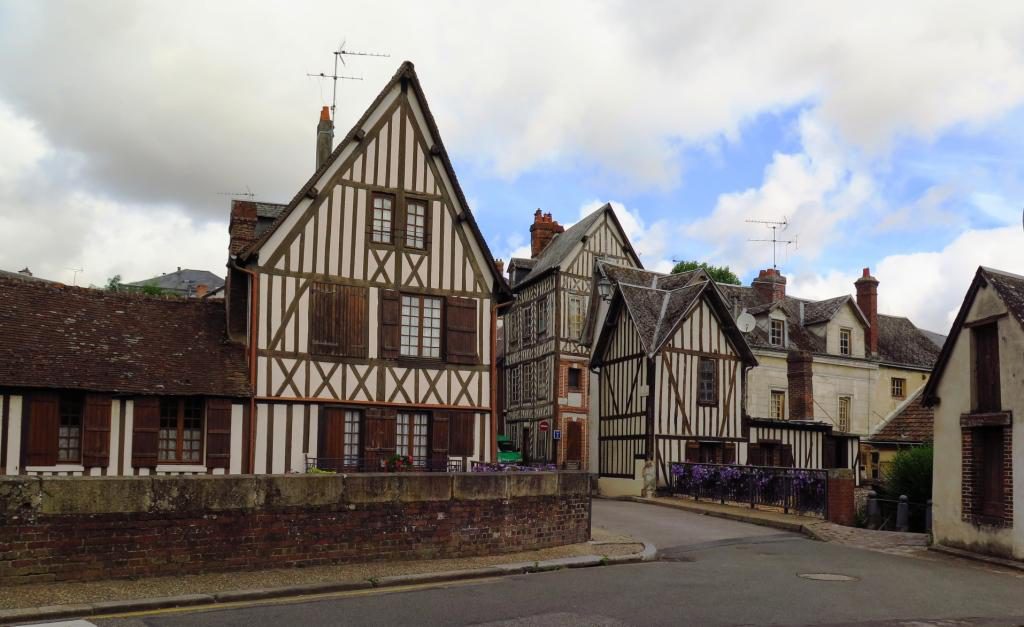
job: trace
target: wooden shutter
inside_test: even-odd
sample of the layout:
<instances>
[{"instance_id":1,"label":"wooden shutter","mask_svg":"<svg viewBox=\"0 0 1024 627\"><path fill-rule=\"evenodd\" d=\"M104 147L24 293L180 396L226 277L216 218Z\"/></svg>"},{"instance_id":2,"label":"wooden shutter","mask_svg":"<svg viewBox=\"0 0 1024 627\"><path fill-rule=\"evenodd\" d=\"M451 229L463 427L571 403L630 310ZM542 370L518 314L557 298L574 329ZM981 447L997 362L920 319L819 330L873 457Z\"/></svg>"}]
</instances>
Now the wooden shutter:
<instances>
[{"instance_id":1,"label":"wooden shutter","mask_svg":"<svg viewBox=\"0 0 1024 627\"><path fill-rule=\"evenodd\" d=\"M160 405L158 397L141 397L134 399L133 408L132 461L133 467L156 467L158 459L158 446L160 415Z\"/></svg>"},{"instance_id":2,"label":"wooden shutter","mask_svg":"<svg viewBox=\"0 0 1024 627\"><path fill-rule=\"evenodd\" d=\"M29 407L25 462L27 466L51 466L57 463L58 450L59 416L59 396L51 393L38 393L31 396Z\"/></svg>"},{"instance_id":3,"label":"wooden shutter","mask_svg":"<svg viewBox=\"0 0 1024 627\"><path fill-rule=\"evenodd\" d=\"M396 359L400 356L401 326L401 298L398 291L386 289L380 291L380 357L387 359Z\"/></svg>"},{"instance_id":4,"label":"wooden shutter","mask_svg":"<svg viewBox=\"0 0 1024 627\"><path fill-rule=\"evenodd\" d=\"M736 464L736 444L730 442L724 444L724 452L723 463L728 464Z\"/></svg>"},{"instance_id":5,"label":"wooden shutter","mask_svg":"<svg viewBox=\"0 0 1024 627\"><path fill-rule=\"evenodd\" d=\"M1001 410L1000 386L999 348L998 343L998 323L993 323L973 328L973 335L975 342L975 380L977 407L977 411L997 411Z\"/></svg>"},{"instance_id":6,"label":"wooden shutter","mask_svg":"<svg viewBox=\"0 0 1024 627\"><path fill-rule=\"evenodd\" d=\"M976 513L984 516L1002 519L1004 515L1004 472L1003 429L999 427L983 427L973 429L972 436L974 483L974 499L973 508Z\"/></svg>"},{"instance_id":7,"label":"wooden shutter","mask_svg":"<svg viewBox=\"0 0 1024 627\"><path fill-rule=\"evenodd\" d=\"M232 404L229 399L212 398L206 400L206 431L207 435L206 454L206 464L208 468L229 468L230 464L231 432L231 424Z\"/></svg>"},{"instance_id":8,"label":"wooden shutter","mask_svg":"<svg viewBox=\"0 0 1024 627\"><path fill-rule=\"evenodd\" d=\"M448 362L462 364L476 364L480 362L477 352L477 302L473 299L454 297L448 297L446 305L446 354Z\"/></svg>"},{"instance_id":9,"label":"wooden shutter","mask_svg":"<svg viewBox=\"0 0 1024 627\"><path fill-rule=\"evenodd\" d=\"M371 407L365 411L365 453L368 469L375 470L379 468L381 461L394 454L396 449L396 424L397 412L394 408Z\"/></svg>"},{"instance_id":10,"label":"wooden shutter","mask_svg":"<svg viewBox=\"0 0 1024 627\"><path fill-rule=\"evenodd\" d=\"M341 408L331 407L322 410L318 427L318 434L317 467L326 470L337 470L344 465L344 444L345 410Z\"/></svg>"},{"instance_id":11,"label":"wooden shutter","mask_svg":"<svg viewBox=\"0 0 1024 627\"><path fill-rule=\"evenodd\" d=\"M692 440L687 440L685 450L685 462L700 462L700 446L699 442Z\"/></svg>"},{"instance_id":12,"label":"wooden shutter","mask_svg":"<svg viewBox=\"0 0 1024 627\"><path fill-rule=\"evenodd\" d=\"M368 357L368 337L369 333L368 314L368 291L366 287L350 286L340 287L342 296L340 321L341 345L340 356L363 358Z\"/></svg>"},{"instance_id":13,"label":"wooden shutter","mask_svg":"<svg viewBox=\"0 0 1024 627\"><path fill-rule=\"evenodd\" d=\"M763 454L760 445L755 443L753 443L748 445L748 449L747 464L757 466L764 465L763 458Z\"/></svg>"},{"instance_id":14,"label":"wooden shutter","mask_svg":"<svg viewBox=\"0 0 1024 627\"><path fill-rule=\"evenodd\" d=\"M837 439L830 436L824 436L823 440L822 457L822 467L826 469L836 468Z\"/></svg>"},{"instance_id":15,"label":"wooden shutter","mask_svg":"<svg viewBox=\"0 0 1024 627\"><path fill-rule=\"evenodd\" d=\"M90 394L85 397L83 417L82 462L85 467L100 467L107 466L109 462L112 398L107 395Z\"/></svg>"},{"instance_id":16,"label":"wooden shutter","mask_svg":"<svg viewBox=\"0 0 1024 627\"><path fill-rule=\"evenodd\" d=\"M780 446L781 456L780 465L783 467L795 467L792 446L791 444L784 444Z\"/></svg>"},{"instance_id":17,"label":"wooden shutter","mask_svg":"<svg viewBox=\"0 0 1024 627\"><path fill-rule=\"evenodd\" d=\"M338 355L341 350L341 286L323 282L314 282L310 288L309 327L309 347L310 353L315 354Z\"/></svg>"},{"instance_id":18,"label":"wooden shutter","mask_svg":"<svg viewBox=\"0 0 1024 627\"><path fill-rule=\"evenodd\" d=\"M449 454L453 456L468 457L473 455L475 439L474 435L476 420L476 415L471 412L451 412L449 427L450 431L449 448Z\"/></svg>"},{"instance_id":19,"label":"wooden shutter","mask_svg":"<svg viewBox=\"0 0 1024 627\"><path fill-rule=\"evenodd\" d=\"M434 412L431 418L431 425L430 429L431 437L431 458L435 470L446 468L448 459L449 450L450 428L450 412Z\"/></svg>"}]
</instances>

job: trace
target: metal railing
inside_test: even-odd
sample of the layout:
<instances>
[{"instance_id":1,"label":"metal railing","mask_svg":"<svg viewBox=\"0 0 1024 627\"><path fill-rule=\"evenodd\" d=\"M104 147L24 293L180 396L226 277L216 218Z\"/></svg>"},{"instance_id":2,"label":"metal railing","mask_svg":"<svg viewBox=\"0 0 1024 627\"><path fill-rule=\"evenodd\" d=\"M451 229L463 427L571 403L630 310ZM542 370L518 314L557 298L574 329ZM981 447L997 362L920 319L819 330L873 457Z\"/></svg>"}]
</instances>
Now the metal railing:
<instances>
[{"instance_id":1,"label":"metal railing","mask_svg":"<svg viewBox=\"0 0 1024 627\"><path fill-rule=\"evenodd\" d=\"M713 501L748 505L752 508L763 506L780 509L786 513L810 514L826 517L828 504L828 473L824 470L684 462L677 462L670 465L670 480L668 490L672 494Z\"/></svg>"},{"instance_id":2,"label":"metal railing","mask_svg":"<svg viewBox=\"0 0 1024 627\"><path fill-rule=\"evenodd\" d=\"M524 464L519 463L480 462L478 461L473 461L471 467L471 472L513 472L517 471L526 472L552 472L558 470L558 466L553 463L532 462Z\"/></svg>"},{"instance_id":3,"label":"metal railing","mask_svg":"<svg viewBox=\"0 0 1024 627\"><path fill-rule=\"evenodd\" d=\"M405 472L465 472L466 466L463 459L445 459L437 460L430 458L413 458L412 465L388 463L387 459L356 456L348 456L340 458L311 457L306 456L306 472L315 470L345 473L372 472L390 472L398 470Z\"/></svg>"}]
</instances>

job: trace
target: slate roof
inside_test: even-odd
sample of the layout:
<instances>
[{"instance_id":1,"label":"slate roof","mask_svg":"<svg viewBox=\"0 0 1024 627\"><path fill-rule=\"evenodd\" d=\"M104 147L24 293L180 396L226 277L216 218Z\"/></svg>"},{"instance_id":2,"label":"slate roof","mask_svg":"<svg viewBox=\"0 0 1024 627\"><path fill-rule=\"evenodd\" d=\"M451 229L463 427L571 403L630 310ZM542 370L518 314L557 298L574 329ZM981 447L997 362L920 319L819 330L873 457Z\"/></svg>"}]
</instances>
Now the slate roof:
<instances>
[{"instance_id":1,"label":"slate roof","mask_svg":"<svg viewBox=\"0 0 1024 627\"><path fill-rule=\"evenodd\" d=\"M494 259L487 242L480 230L459 182L412 62L404 61L390 80L352 128L337 144L330 155L284 207L270 225L249 245L239 255L240 259L247 260L270 236L273 232L315 187L320 179L353 141L358 141L357 134L364 132L363 128L372 113L380 106L391 91L400 85L408 85L420 104L427 129L436 142L432 149L436 151L450 180L459 204L463 209L462 216L477 240L486 260L490 261ZM503 302L512 297L504 280L498 280L496 291ZM494 279L503 279L493 263L486 263ZM267 211L274 211L273 203L262 203L267 205Z\"/></svg>"},{"instance_id":2,"label":"slate roof","mask_svg":"<svg viewBox=\"0 0 1024 627\"><path fill-rule=\"evenodd\" d=\"M196 286L205 284L210 292L225 285L225 279L207 270L179 269L177 271L144 280L125 284L132 287L143 287L151 285L180 294L194 294Z\"/></svg>"},{"instance_id":3,"label":"slate roof","mask_svg":"<svg viewBox=\"0 0 1024 627\"><path fill-rule=\"evenodd\" d=\"M940 350L930 338L905 317L901 317L878 314L879 335L878 344L880 357L883 362L898 364L910 364L931 367L937 360Z\"/></svg>"},{"instance_id":4,"label":"slate roof","mask_svg":"<svg viewBox=\"0 0 1024 627\"><path fill-rule=\"evenodd\" d=\"M923 329L918 330L927 337L940 349L941 349L945 342L947 336L943 334Z\"/></svg>"},{"instance_id":5,"label":"slate roof","mask_svg":"<svg viewBox=\"0 0 1024 627\"><path fill-rule=\"evenodd\" d=\"M934 409L924 406L923 387L895 410L877 427L875 431L866 441L876 443L896 443L919 444L934 441Z\"/></svg>"},{"instance_id":6,"label":"slate roof","mask_svg":"<svg viewBox=\"0 0 1024 627\"><path fill-rule=\"evenodd\" d=\"M1010 312L1020 323L1024 326L1024 277L1014 274L982 266L979 271L993 286Z\"/></svg>"},{"instance_id":7,"label":"slate roof","mask_svg":"<svg viewBox=\"0 0 1024 627\"><path fill-rule=\"evenodd\" d=\"M263 202L255 202L257 221L255 229L255 235L258 239L271 227L276 220L285 210L288 206L287 204Z\"/></svg>"},{"instance_id":8,"label":"slate roof","mask_svg":"<svg viewBox=\"0 0 1024 627\"><path fill-rule=\"evenodd\" d=\"M4 270L0 270L0 278L14 279L39 282L52 283L52 281L20 272L13 272Z\"/></svg>"},{"instance_id":9,"label":"slate roof","mask_svg":"<svg viewBox=\"0 0 1024 627\"><path fill-rule=\"evenodd\" d=\"M130 394L195 395L242 397L250 395L246 352L242 346L227 342L224 301L153 297L136 294L65 286L61 284L0 278L0 387L55 388Z\"/></svg>"}]
</instances>

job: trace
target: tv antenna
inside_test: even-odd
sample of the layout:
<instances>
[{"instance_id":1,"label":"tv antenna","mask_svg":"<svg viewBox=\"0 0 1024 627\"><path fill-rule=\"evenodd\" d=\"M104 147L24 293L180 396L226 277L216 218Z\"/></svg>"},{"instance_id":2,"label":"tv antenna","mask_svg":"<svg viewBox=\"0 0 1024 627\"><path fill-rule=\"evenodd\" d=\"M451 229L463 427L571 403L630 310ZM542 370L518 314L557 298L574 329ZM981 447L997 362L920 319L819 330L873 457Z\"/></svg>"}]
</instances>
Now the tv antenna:
<instances>
[{"instance_id":1,"label":"tv antenna","mask_svg":"<svg viewBox=\"0 0 1024 627\"><path fill-rule=\"evenodd\" d=\"M770 239L758 239L752 238L747 240L753 242L771 242L772 246L773 264L773 269L777 269L777 246L781 244L785 246L792 245L798 249L798 239L796 236L791 240L778 240L778 231L785 231L789 224L787 219L784 216L781 221L761 220L745 220L746 223L761 224L771 229L772 234Z\"/></svg>"},{"instance_id":2,"label":"tv antenna","mask_svg":"<svg viewBox=\"0 0 1024 627\"><path fill-rule=\"evenodd\" d=\"M69 267L70 268L65 268L73 272L73 286L77 286L77 274L83 272L84 268Z\"/></svg>"},{"instance_id":3,"label":"tv antenna","mask_svg":"<svg viewBox=\"0 0 1024 627\"><path fill-rule=\"evenodd\" d=\"M251 200L255 198L255 194L253 193L248 185L246 185L246 192L217 192L218 195L225 195L233 197L245 197Z\"/></svg>"},{"instance_id":4,"label":"tv antenna","mask_svg":"<svg viewBox=\"0 0 1024 627\"><path fill-rule=\"evenodd\" d=\"M364 80L360 77L343 75L339 74L339 62L343 67L347 67L345 60L345 56L378 57L390 57L390 54L346 50L346 40L343 40L337 50L333 51L334 58L333 71L331 74L322 73L307 73L307 76L312 77L332 80L332 100L330 109L332 123L335 119L337 91L337 84L338 80Z\"/></svg>"}]
</instances>

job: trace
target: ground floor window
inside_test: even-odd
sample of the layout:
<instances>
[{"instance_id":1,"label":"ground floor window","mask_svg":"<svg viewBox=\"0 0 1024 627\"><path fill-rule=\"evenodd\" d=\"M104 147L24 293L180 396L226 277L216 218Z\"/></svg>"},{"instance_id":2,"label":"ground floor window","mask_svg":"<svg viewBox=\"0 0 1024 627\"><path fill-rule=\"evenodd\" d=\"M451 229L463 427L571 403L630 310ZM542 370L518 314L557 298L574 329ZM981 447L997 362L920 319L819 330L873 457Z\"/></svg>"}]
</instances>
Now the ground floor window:
<instances>
[{"instance_id":1,"label":"ground floor window","mask_svg":"<svg viewBox=\"0 0 1024 627\"><path fill-rule=\"evenodd\" d=\"M346 460L355 460L359 458L360 454L360 434L361 412L354 410L346 410L344 413L344 431L343 452Z\"/></svg>"},{"instance_id":2,"label":"ground floor window","mask_svg":"<svg viewBox=\"0 0 1024 627\"><path fill-rule=\"evenodd\" d=\"M407 413L403 412L397 414L396 430L396 454L412 457L414 464L418 466L425 466L428 460L428 432L429 416L425 413Z\"/></svg>"},{"instance_id":3,"label":"ground floor window","mask_svg":"<svg viewBox=\"0 0 1024 627\"><path fill-rule=\"evenodd\" d=\"M57 461L63 463L78 463L81 459L81 437L83 414L83 396L72 394L61 394L59 401L59 419Z\"/></svg>"},{"instance_id":4,"label":"ground floor window","mask_svg":"<svg viewBox=\"0 0 1024 627\"><path fill-rule=\"evenodd\" d=\"M203 402L201 398L160 398L160 422L158 446L158 461L170 463L199 463L202 459L202 440Z\"/></svg>"}]
</instances>

